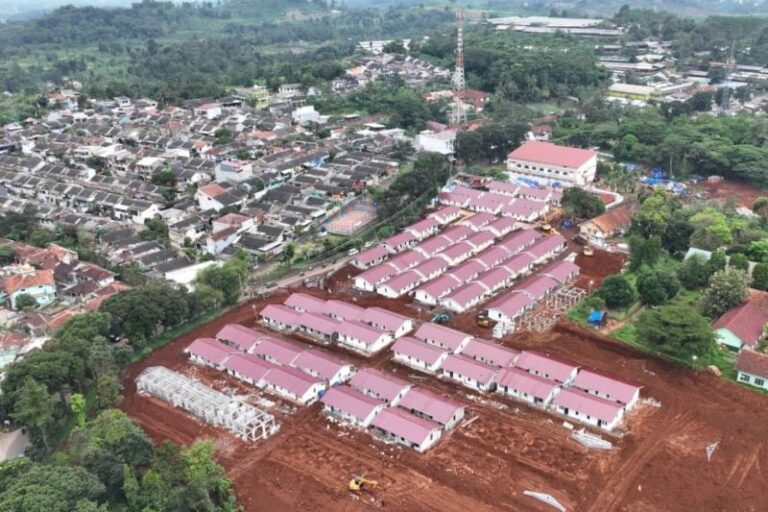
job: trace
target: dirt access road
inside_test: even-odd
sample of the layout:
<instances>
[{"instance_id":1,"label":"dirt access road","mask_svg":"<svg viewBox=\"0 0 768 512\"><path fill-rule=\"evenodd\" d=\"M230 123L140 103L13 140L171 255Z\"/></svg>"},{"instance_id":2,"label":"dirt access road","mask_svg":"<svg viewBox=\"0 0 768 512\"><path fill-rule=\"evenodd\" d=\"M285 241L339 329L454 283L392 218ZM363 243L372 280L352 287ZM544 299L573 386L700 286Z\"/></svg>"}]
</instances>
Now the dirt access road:
<instances>
[{"instance_id":1,"label":"dirt access road","mask_svg":"<svg viewBox=\"0 0 768 512\"><path fill-rule=\"evenodd\" d=\"M768 453L765 431L768 420L767 398L730 382L663 363L622 344L563 322L550 333L533 335L519 334L504 340L504 344L520 349L533 347L644 386L642 394L660 401L660 408L644 404L630 417L627 434L613 439L616 448L607 452L590 451L570 440L561 419L523 405L491 396L474 394L445 381L412 372L391 362L387 353L367 360L334 348L359 366L375 366L468 403L468 425L461 425L425 455L383 443L364 433L327 421L318 404L292 412L282 403L271 409L283 426L277 435L257 445L246 444L163 403L136 394L133 378L145 367L159 364L196 376L218 389L233 388L245 394L248 390L225 375L189 364L181 351L197 336L211 335L229 321L255 325L255 313L266 301L252 301L180 338L128 369L122 408L139 422L153 439L189 443L198 437L215 439L218 459L234 482L237 495L246 511L355 511L372 510L456 512L479 511L549 512L550 508L522 494L527 489L551 493L570 511L589 512L739 512L768 510L768 489L765 485ZM362 474L381 483L374 495L352 495L345 487L351 475ZM370 296L356 297L361 305L379 304L404 312L410 309L406 304ZM709 463L706 459L705 446L718 440L720 444ZM281 302L288 294L281 291L266 302Z\"/></svg>"}]
</instances>

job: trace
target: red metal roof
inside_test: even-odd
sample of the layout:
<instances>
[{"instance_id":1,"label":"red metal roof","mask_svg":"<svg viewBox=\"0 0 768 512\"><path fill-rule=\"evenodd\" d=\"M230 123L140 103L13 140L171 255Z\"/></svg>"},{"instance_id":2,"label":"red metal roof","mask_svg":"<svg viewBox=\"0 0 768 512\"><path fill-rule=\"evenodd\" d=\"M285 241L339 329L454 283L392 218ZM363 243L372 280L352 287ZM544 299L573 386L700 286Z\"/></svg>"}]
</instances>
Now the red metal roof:
<instances>
[{"instance_id":1,"label":"red metal roof","mask_svg":"<svg viewBox=\"0 0 768 512\"><path fill-rule=\"evenodd\" d=\"M438 277L419 287L417 291L421 290L432 297L438 299L447 294L461 284L457 278L450 274L446 274Z\"/></svg>"},{"instance_id":2,"label":"red metal roof","mask_svg":"<svg viewBox=\"0 0 768 512\"><path fill-rule=\"evenodd\" d=\"M373 267L357 276L359 278L374 286L384 281L390 277L398 273L398 270L389 264L383 264Z\"/></svg>"},{"instance_id":3,"label":"red metal roof","mask_svg":"<svg viewBox=\"0 0 768 512\"><path fill-rule=\"evenodd\" d=\"M503 296L493 303L489 308L496 309L500 311L510 318L514 318L523 313L526 309L534 304L534 300L526 294L519 291L514 291L504 296Z\"/></svg>"},{"instance_id":4,"label":"red metal roof","mask_svg":"<svg viewBox=\"0 0 768 512\"><path fill-rule=\"evenodd\" d=\"M377 246L358 254L355 258L355 261L362 265L368 265L372 262L384 258L389 255L389 251L385 247L381 246Z\"/></svg>"},{"instance_id":5,"label":"red metal roof","mask_svg":"<svg viewBox=\"0 0 768 512\"><path fill-rule=\"evenodd\" d=\"M298 323L301 326L318 332L328 336L332 335L336 332L340 322L325 315L313 313L303 313L300 317Z\"/></svg>"},{"instance_id":6,"label":"red metal roof","mask_svg":"<svg viewBox=\"0 0 768 512\"><path fill-rule=\"evenodd\" d=\"M748 346L754 347L762 336L763 328L768 322L768 314L766 311L766 304L768 301L768 294L756 292L752 294L749 300L743 304L731 309L718 318L713 325L714 330L724 328L729 330Z\"/></svg>"},{"instance_id":7,"label":"red metal roof","mask_svg":"<svg viewBox=\"0 0 768 512\"><path fill-rule=\"evenodd\" d=\"M414 271L410 270L397 275L386 281L381 285L389 288L399 294L411 288L422 280L422 276Z\"/></svg>"},{"instance_id":8,"label":"red metal roof","mask_svg":"<svg viewBox=\"0 0 768 512\"><path fill-rule=\"evenodd\" d=\"M464 225L455 225L445 230L441 235L455 243L465 239L469 236L474 232L470 226Z\"/></svg>"},{"instance_id":9,"label":"red metal roof","mask_svg":"<svg viewBox=\"0 0 768 512\"><path fill-rule=\"evenodd\" d=\"M737 355L735 362L735 368L740 371L763 377L768 379L768 355L756 352L750 349L742 349Z\"/></svg>"},{"instance_id":10,"label":"red metal roof","mask_svg":"<svg viewBox=\"0 0 768 512\"><path fill-rule=\"evenodd\" d=\"M516 149L509 153L508 158L512 159L571 168L577 169L598 154L589 150L555 145L549 142L530 141L525 143Z\"/></svg>"},{"instance_id":11,"label":"red metal roof","mask_svg":"<svg viewBox=\"0 0 768 512\"><path fill-rule=\"evenodd\" d=\"M420 252L411 250L403 253L389 260L388 264L394 267L399 271L403 271L409 269L427 258Z\"/></svg>"},{"instance_id":12,"label":"red metal roof","mask_svg":"<svg viewBox=\"0 0 768 512\"><path fill-rule=\"evenodd\" d=\"M579 266L572 262L566 260L562 260L553 263L540 271L540 275L545 275L553 278L560 283L564 283L574 276L577 276L580 272Z\"/></svg>"}]
</instances>

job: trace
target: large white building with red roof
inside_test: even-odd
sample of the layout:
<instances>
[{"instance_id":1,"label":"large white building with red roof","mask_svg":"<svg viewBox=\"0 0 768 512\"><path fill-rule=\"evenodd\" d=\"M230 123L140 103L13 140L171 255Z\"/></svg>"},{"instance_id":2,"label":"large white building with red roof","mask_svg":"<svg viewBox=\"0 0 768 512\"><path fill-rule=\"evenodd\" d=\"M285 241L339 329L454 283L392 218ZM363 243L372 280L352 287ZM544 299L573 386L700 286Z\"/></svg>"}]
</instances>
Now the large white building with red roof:
<instances>
[{"instance_id":1,"label":"large white building with red roof","mask_svg":"<svg viewBox=\"0 0 768 512\"><path fill-rule=\"evenodd\" d=\"M507 171L513 175L535 180L543 184L557 182L567 185L583 186L593 181L596 173L597 159L597 153L589 150L560 146L549 142L531 141L525 143L513 151L509 153L507 160Z\"/></svg>"}]
</instances>

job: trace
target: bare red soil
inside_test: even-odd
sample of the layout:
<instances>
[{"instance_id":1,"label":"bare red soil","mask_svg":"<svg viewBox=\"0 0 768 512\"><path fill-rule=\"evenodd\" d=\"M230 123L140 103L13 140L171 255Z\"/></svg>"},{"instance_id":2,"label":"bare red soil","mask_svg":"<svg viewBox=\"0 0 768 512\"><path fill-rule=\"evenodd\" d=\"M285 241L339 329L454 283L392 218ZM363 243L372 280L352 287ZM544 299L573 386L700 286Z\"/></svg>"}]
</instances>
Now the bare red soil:
<instances>
[{"instance_id":1,"label":"bare red soil","mask_svg":"<svg viewBox=\"0 0 768 512\"><path fill-rule=\"evenodd\" d=\"M162 365L196 376L217 389L233 388L244 394L259 394L220 373L189 364L182 351L197 336L211 335L229 321L255 326L255 314L266 302L281 302L289 292L282 291L264 300L252 301L179 338L126 371L123 409L140 423L155 441L167 439L186 444L200 437L215 438L218 458L234 482L237 495L246 511L359 511L379 508L397 511L484 511L547 512L553 510L521 493L526 489L552 493L569 511L600 512L768 511L768 489L765 485L768 453L765 430L768 420L766 397L706 373L697 373L661 362L624 345L564 322L547 334L515 334L503 343L520 349L532 347L644 386L642 394L662 402L660 409L644 403L630 416L626 434L612 439L616 447L609 452L591 451L570 440L560 418L509 400L474 393L453 384L391 363L389 352L367 359L334 347L330 348L361 366L375 366L395 373L420 385L447 393L468 404L467 419L473 421L456 429L425 455L378 441L369 435L325 420L318 404L289 413L281 401L271 410L281 423L280 433L256 445L243 443L224 431L210 427L160 401L137 395L133 379L145 366ZM366 306L375 304L415 316L418 311L406 303L369 295L333 294ZM362 474L381 483L372 494L353 495L345 488L352 475ZM710 463L706 461L705 445L717 441L721 442ZM319 290L302 290L327 297Z\"/></svg>"},{"instance_id":2,"label":"bare red soil","mask_svg":"<svg viewBox=\"0 0 768 512\"><path fill-rule=\"evenodd\" d=\"M753 203L759 197L767 194L758 188L745 183L727 180L724 180L717 183L710 183L706 181L698 186L698 190L703 191L707 197L723 202L730 199L735 199L739 205L747 208L751 208Z\"/></svg>"}]
</instances>

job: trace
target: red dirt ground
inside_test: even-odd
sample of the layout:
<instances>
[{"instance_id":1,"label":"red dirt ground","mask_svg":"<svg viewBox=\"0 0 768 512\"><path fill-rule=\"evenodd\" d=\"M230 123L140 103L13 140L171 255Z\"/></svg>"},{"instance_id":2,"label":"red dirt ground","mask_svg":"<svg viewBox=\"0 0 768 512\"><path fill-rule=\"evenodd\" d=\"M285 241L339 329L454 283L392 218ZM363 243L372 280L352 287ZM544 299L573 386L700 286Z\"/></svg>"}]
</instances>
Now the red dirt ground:
<instances>
[{"instance_id":1,"label":"red dirt ground","mask_svg":"<svg viewBox=\"0 0 768 512\"><path fill-rule=\"evenodd\" d=\"M570 440L561 419L523 405L492 396L474 394L453 384L397 366L386 352L368 360L332 347L357 364L384 368L414 382L449 394L468 403L467 418L476 420L460 426L425 455L376 441L369 435L326 421L317 404L287 415L279 405L272 411L282 424L280 433L257 445L245 444L222 430L213 429L159 401L137 395L133 379L145 367L159 364L197 376L216 388L244 388L224 375L189 364L181 351L196 337L213 334L228 321L255 325L255 314L266 302L252 301L176 340L126 371L123 409L139 421L153 439L189 443L202 436L216 439L218 458L234 482L237 495L246 511L360 511L379 508L397 511L484 511L547 512L553 509L521 494L528 489L551 493L571 511L590 512L710 512L768 510L768 490L765 485L768 466L768 443L764 435L768 417L766 397L706 373L697 373L661 362L622 344L563 321L550 334L516 334L503 342L519 349L532 346L588 367L595 367L643 386L643 395L662 402L661 409L644 404L630 416L627 435L614 439L616 448L608 452L590 451ZM350 476L361 473L381 483L374 495L354 496L345 489ZM361 305L380 304L411 314L415 311L405 303L372 296L358 296ZM721 442L710 463L706 462L705 445L715 441ZM282 302L288 292L281 292L265 301ZM353 296L336 294L341 299L352 300ZM319 290L302 290L320 295Z\"/></svg>"},{"instance_id":2,"label":"red dirt ground","mask_svg":"<svg viewBox=\"0 0 768 512\"><path fill-rule=\"evenodd\" d=\"M751 208L753 203L759 197L767 194L758 188L744 183L734 181L724 180L718 183L710 183L706 181L698 186L700 190L704 191L709 198L724 202L729 199L735 198L742 207Z\"/></svg>"}]
</instances>

